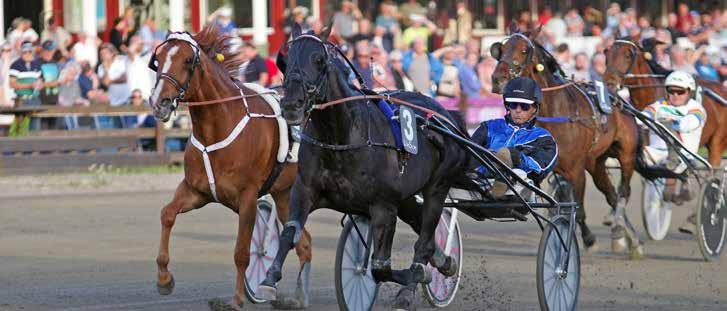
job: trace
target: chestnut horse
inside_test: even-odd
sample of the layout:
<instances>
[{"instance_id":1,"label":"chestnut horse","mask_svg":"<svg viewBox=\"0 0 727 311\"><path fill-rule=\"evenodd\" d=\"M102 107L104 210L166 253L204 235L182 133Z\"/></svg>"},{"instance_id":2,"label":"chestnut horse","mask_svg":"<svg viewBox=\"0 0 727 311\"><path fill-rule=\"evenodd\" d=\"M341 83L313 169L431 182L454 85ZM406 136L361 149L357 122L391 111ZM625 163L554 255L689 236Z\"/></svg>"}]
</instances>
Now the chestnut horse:
<instances>
[{"instance_id":1,"label":"chestnut horse","mask_svg":"<svg viewBox=\"0 0 727 311\"><path fill-rule=\"evenodd\" d=\"M279 127L270 105L253 91L235 83L229 73L239 65L230 49L230 37L222 36L217 28L208 26L196 34L173 33L156 49L149 66L157 72L157 82L149 102L157 119L167 121L177 105L177 101L198 102L214 100L224 100L218 103L207 105L190 105L189 112L193 125L191 141L197 140L201 146L207 146L204 153L194 146L188 145L184 155L184 178L177 188L173 198L161 211L161 240L157 259L158 273L157 286L160 294L167 295L173 291L174 279L167 267L170 261L169 248L170 233L178 214L189 212L213 202L219 202L238 214L237 238L234 253L234 259L237 275L234 296L229 304L217 301L210 302L211 306L226 309L240 309L245 295L245 272L248 267L252 232L256 219L256 203L258 198L265 193L264 184L270 177L276 165L281 165L279 177L268 188L275 201L280 221L285 224L287 220L290 192L296 173L297 165L289 163L278 164ZM307 283L310 262L312 257L310 235L305 229L296 248L300 261L299 285ZM226 141L230 144L219 150L210 145ZM214 179L208 179L208 171L213 174ZM241 99L241 94L252 95ZM299 306L305 306L305 302L299 302ZM209 171L204 164L208 161Z\"/></svg>"},{"instance_id":2,"label":"chestnut horse","mask_svg":"<svg viewBox=\"0 0 727 311\"><path fill-rule=\"evenodd\" d=\"M607 69L603 79L610 88L616 90L626 86L629 90L631 102L640 111L660 98L665 98L665 91L664 84L665 74L655 74L648 61L652 56L641 46L629 40L615 40L612 46L606 52L606 59ZM702 103L707 113L707 120L701 136L700 145L705 145L709 151L709 162L714 167L719 167L722 159L722 155L727 145L727 107L706 93L702 98ZM720 83L696 78L697 84L718 94L723 98L727 98L727 91Z\"/></svg>"},{"instance_id":3,"label":"chestnut horse","mask_svg":"<svg viewBox=\"0 0 727 311\"><path fill-rule=\"evenodd\" d=\"M586 248L592 251L597 240L586 224L586 214L584 204L586 170L590 173L596 186L606 197L607 201L617 216L611 227L612 247L615 252L622 252L629 241L632 259L643 256L643 247L635 230L626 216L624 209L630 195L630 181L636 166L636 154L639 149L636 123L632 117L618 110L609 115L603 114L599 117L595 107L591 106L585 93L576 84L556 80L554 73L562 72L555 58L533 39L539 34L539 28L531 32L521 33L514 24L509 28L511 35L502 43L495 43L491 48L491 53L499 62L492 76L494 92L502 91L506 82L518 76L527 76L533 78L543 89L543 102L538 113L538 124L548 130L555 138L559 151L559 158L554 172L562 176L573 185L575 198L581 207L577 212L577 219ZM605 162L608 157L617 158L621 164L621 178L618 192L614 187L607 173ZM605 125L599 119L606 118Z\"/></svg>"}]
</instances>

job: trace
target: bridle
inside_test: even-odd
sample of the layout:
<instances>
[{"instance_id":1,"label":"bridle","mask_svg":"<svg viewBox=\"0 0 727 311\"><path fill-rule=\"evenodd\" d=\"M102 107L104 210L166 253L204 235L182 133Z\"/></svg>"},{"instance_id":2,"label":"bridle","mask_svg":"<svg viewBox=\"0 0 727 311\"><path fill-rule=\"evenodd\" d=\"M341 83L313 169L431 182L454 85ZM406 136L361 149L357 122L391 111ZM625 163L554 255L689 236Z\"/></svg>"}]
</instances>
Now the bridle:
<instances>
[{"instance_id":1,"label":"bridle","mask_svg":"<svg viewBox=\"0 0 727 311\"><path fill-rule=\"evenodd\" d=\"M626 79L651 78L665 78L665 76L660 74L635 74L631 73L636 63L636 59L642 55L638 52L644 50L635 43L628 40L614 40L613 45L619 43L626 44L630 46L628 50L633 56L627 70L625 72L621 72L609 65L606 69L606 73L612 72L613 73L620 78L625 82ZM623 87L659 87L664 85L628 85L624 83Z\"/></svg>"},{"instance_id":2,"label":"bridle","mask_svg":"<svg viewBox=\"0 0 727 311\"><path fill-rule=\"evenodd\" d=\"M329 61L329 54L327 44L317 37L313 35L303 34L288 42L288 45L291 46L298 41L311 40L320 43L323 48L326 63L323 71L312 85L302 78L306 75L298 65L297 58L295 63L290 63L285 66L289 69L284 78L283 85L284 89L288 89L292 83L299 83L304 88L304 100L306 113L310 112L313 106L313 102L320 100L325 100L323 89L325 87L328 74L327 66Z\"/></svg>"},{"instance_id":3,"label":"bridle","mask_svg":"<svg viewBox=\"0 0 727 311\"><path fill-rule=\"evenodd\" d=\"M330 47L348 63L349 67L355 74L360 84L365 87L363 80L360 73L355 68L338 46L326 41L322 40L316 36L311 34L303 34L286 43L289 47L297 42L305 40L312 40L322 45L324 52L324 58L325 64L323 72L316 80L313 84L307 82L302 78L306 75L301 68L297 65L297 61L286 65L288 69L284 77L283 86L287 90L293 82L301 84L304 90L304 96L305 112L307 116L315 107L314 102L322 102L326 101L326 93L324 89L327 85L328 71L327 67L331 64L333 58L329 51Z\"/></svg>"},{"instance_id":4,"label":"bridle","mask_svg":"<svg viewBox=\"0 0 727 311\"><path fill-rule=\"evenodd\" d=\"M200 49L197 43L188 32L175 32L169 34L164 42L155 48L154 52L151 57L148 66L153 71L157 72L157 84L155 84L155 89L159 81L163 79L171 83L176 89L178 93L174 98L170 98L173 104L172 110L176 110L178 107L178 101L183 100L189 87L195 71L200 62ZM184 41L191 47L194 52L194 55L192 63L188 71L188 76L184 83L182 83L177 79L171 75L165 72L159 73L158 68L157 50L170 41Z\"/></svg>"},{"instance_id":5,"label":"bridle","mask_svg":"<svg viewBox=\"0 0 727 311\"><path fill-rule=\"evenodd\" d=\"M519 37L525 40L528 44L528 48L525 61L522 64L516 60L513 59L509 60L501 60L501 55L496 56L496 59L505 63L508 65L508 81L521 76L524 71L533 61L533 54L535 50L535 46L531 40L528 37L521 33L515 33L505 38L502 42L496 42L491 48L491 55L493 48L498 48L500 51L498 54L501 54L501 47L509 40L514 37Z\"/></svg>"}]
</instances>

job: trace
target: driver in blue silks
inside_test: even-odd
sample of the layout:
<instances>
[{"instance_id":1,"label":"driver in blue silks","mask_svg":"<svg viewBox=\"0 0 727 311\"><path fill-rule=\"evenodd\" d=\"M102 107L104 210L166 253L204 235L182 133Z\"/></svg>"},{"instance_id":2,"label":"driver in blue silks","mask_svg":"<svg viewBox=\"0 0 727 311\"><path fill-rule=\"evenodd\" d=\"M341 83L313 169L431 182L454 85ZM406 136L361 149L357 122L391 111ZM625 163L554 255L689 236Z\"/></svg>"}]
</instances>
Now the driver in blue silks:
<instances>
[{"instance_id":1,"label":"driver in blue silks","mask_svg":"<svg viewBox=\"0 0 727 311\"><path fill-rule=\"evenodd\" d=\"M542 91L535 81L526 77L517 77L506 84L503 94L504 102L507 112L504 118L488 120L481 123L472 136L473 141L492 151L501 160L520 176L529 178L538 184L555 165L558 153L556 142L550 133L545 129L535 125L537 112L542 101ZM501 182L496 182L491 190L492 194L495 198L501 198L507 195L507 186ZM481 173L486 173L487 169L483 165L476 169Z\"/></svg>"}]
</instances>

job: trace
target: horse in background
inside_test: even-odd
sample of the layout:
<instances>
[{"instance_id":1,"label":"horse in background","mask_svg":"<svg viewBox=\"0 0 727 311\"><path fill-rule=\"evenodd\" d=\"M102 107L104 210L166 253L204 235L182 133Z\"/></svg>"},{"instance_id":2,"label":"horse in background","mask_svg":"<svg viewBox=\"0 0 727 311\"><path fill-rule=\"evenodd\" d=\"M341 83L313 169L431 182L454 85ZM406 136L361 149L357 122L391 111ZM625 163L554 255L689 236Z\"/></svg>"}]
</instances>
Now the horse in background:
<instances>
[{"instance_id":1,"label":"horse in background","mask_svg":"<svg viewBox=\"0 0 727 311\"><path fill-rule=\"evenodd\" d=\"M607 69L604 75L604 80L609 88L615 91L624 87L628 88L631 102L637 109L642 110L656 101L666 97L664 82L666 75L656 72L652 60L652 55L636 42L629 40L620 39L615 41L606 52L606 65ZM708 150L708 160L713 167L720 167L723 153L727 147L727 107L710 95L704 94L702 98L702 104L707 112L707 117L700 141L700 145L706 146ZM720 83L695 77L697 84L702 87L710 90L727 100L727 91Z\"/></svg>"},{"instance_id":2,"label":"horse in background","mask_svg":"<svg viewBox=\"0 0 727 311\"><path fill-rule=\"evenodd\" d=\"M580 206L576 217L586 249L592 252L596 247L596 238L586 223L586 211L584 203L586 170L590 173L597 188L605 195L615 217L611 227L612 248L614 252L623 252L628 244L631 258L641 258L643 254L643 243L638 239L638 234L626 215L624 209L630 196L630 180L636 167L636 155L640 148L637 133L637 127L634 118L616 109L612 114L599 113L594 105L590 105L586 93L578 85L558 79L556 75L561 75L562 71L554 57L535 40L541 29L539 28L531 32L520 32L516 24L512 23L509 28L510 36L503 42L498 42L492 45L491 54L499 61L492 76L493 92L500 93L507 81L519 76L527 76L533 78L543 89L543 102L538 113L538 125L547 129L555 138L559 151L559 157L554 173L564 177L573 187L575 199ZM621 178L617 192L609 177L605 162L610 157L618 159L621 164Z\"/></svg>"},{"instance_id":3,"label":"horse in background","mask_svg":"<svg viewBox=\"0 0 727 311\"><path fill-rule=\"evenodd\" d=\"M150 67L157 72L157 82L149 101L156 119L166 122L176 107L178 101L199 102L219 100L219 103L206 105L190 105L189 112L193 124L191 141L196 140L205 147L204 152L188 144L184 156L184 179L178 186L172 200L161 211L161 240L156 261L158 269L157 287L160 294L170 295L174 287L174 278L168 269L170 232L178 215L203 207L209 203L218 202L238 214L238 224L234 258L237 274L232 302L210 301L210 307L225 310L241 310L245 293L245 272L249 265L250 244L256 217L256 204L258 197L270 192L278 210L277 215L282 223L287 223L290 190L296 175L296 165L292 163L277 164L276 156L280 142L279 126L275 118L255 117L255 114L273 115L274 111L268 103L254 91L234 82L229 73L235 72L238 66L231 48L230 37L222 35L215 26L206 26L198 34L173 33L155 50ZM292 302L293 306L306 307L308 298L308 283L312 254L310 234L302 228L300 242L295 247L300 260L297 301ZM283 165L277 178L267 190L262 188L270 177L276 165ZM226 147L216 150L206 148L233 137ZM242 125L237 137L231 136ZM214 180L208 179L210 174L214 174ZM251 95L241 99L241 94ZM204 164L208 161L209 172Z\"/></svg>"}]
</instances>

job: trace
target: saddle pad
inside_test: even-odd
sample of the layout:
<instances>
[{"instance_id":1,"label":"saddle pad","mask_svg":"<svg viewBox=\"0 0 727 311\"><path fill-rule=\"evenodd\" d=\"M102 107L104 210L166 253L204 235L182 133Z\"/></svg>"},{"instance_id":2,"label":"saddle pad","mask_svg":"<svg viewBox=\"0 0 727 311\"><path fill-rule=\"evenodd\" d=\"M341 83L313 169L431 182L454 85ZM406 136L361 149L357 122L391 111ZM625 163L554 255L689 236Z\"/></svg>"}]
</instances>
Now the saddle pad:
<instances>
[{"instance_id":1,"label":"saddle pad","mask_svg":"<svg viewBox=\"0 0 727 311\"><path fill-rule=\"evenodd\" d=\"M297 154L299 146L299 142L294 141L291 146L289 138L290 137L289 128L286 121L282 118L280 104L279 105L280 97L276 91L264 87L255 83L242 83L245 87L259 93L261 98L265 100L271 108L276 116L279 129L279 146L276 158L278 162L282 163L287 161L293 163L297 162Z\"/></svg>"},{"instance_id":2,"label":"saddle pad","mask_svg":"<svg viewBox=\"0 0 727 311\"><path fill-rule=\"evenodd\" d=\"M397 149L403 150L403 144L401 134L401 128L400 124L398 120L398 114L395 112L399 109L396 106L384 100L379 100L377 103L378 108L380 109L389 122L390 127L396 143Z\"/></svg>"},{"instance_id":3,"label":"saddle pad","mask_svg":"<svg viewBox=\"0 0 727 311\"><path fill-rule=\"evenodd\" d=\"M596 103L595 107L598 107L599 111L604 114L612 114L612 109L610 101L609 94L603 83L599 81L595 81L594 83L580 84L585 90L588 98L592 103ZM599 95L602 91L605 96L603 101ZM600 85L595 84L600 82Z\"/></svg>"}]
</instances>

